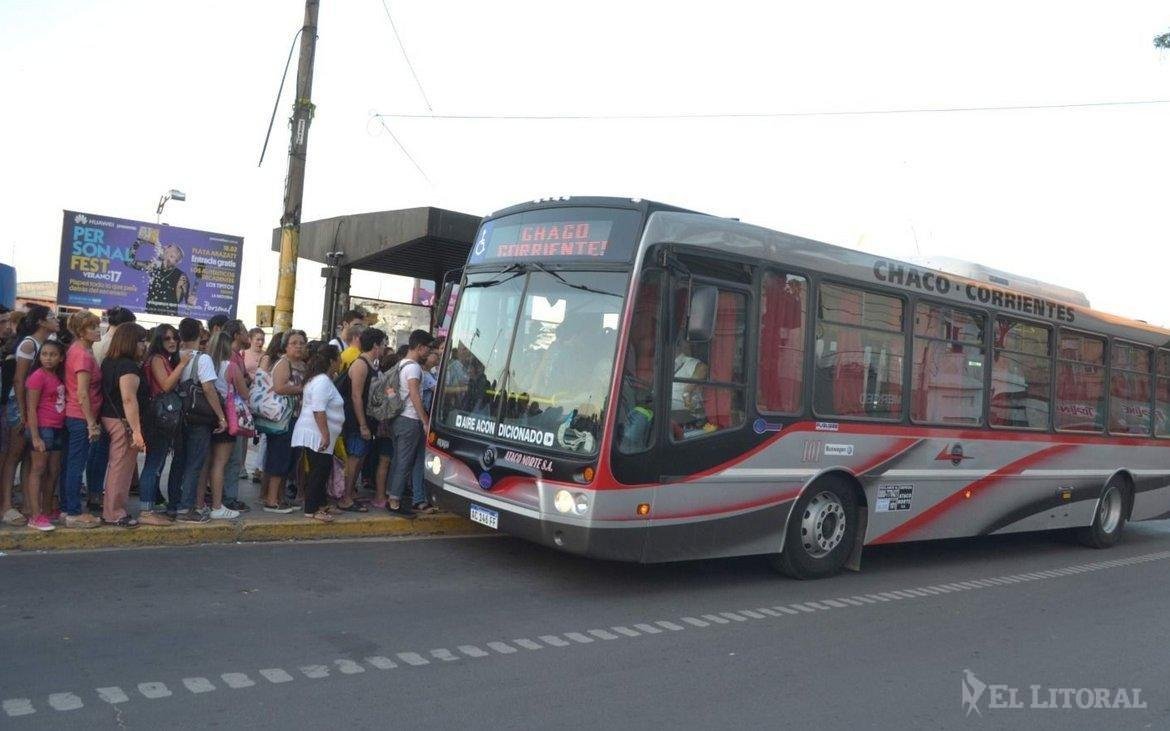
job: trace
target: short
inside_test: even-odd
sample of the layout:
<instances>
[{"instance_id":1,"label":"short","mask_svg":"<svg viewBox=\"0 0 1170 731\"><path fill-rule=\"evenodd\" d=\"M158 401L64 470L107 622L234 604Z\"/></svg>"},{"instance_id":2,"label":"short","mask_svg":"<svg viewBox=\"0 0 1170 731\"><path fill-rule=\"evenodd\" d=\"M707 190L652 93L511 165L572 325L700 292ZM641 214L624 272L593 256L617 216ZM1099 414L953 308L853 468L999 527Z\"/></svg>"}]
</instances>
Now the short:
<instances>
[{"instance_id":1,"label":"short","mask_svg":"<svg viewBox=\"0 0 1170 731\"><path fill-rule=\"evenodd\" d=\"M226 428L221 433L212 433L211 438L211 444L235 443L236 437L231 434Z\"/></svg>"},{"instance_id":2,"label":"short","mask_svg":"<svg viewBox=\"0 0 1170 731\"><path fill-rule=\"evenodd\" d=\"M373 440L371 439L365 439L361 437L360 432L355 434L349 434L345 435L345 446L346 452L349 457L363 457L369 453Z\"/></svg>"},{"instance_id":3,"label":"short","mask_svg":"<svg viewBox=\"0 0 1170 731\"><path fill-rule=\"evenodd\" d=\"M9 428L16 427L20 422L18 405L15 396L11 396L4 410L5 425Z\"/></svg>"},{"instance_id":4,"label":"short","mask_svg":"<svg viewBox=\"0 0 1170 731\"><path fill-rule=\"evenodd\" d=\"M390 437L378 437L375 441L375 447L376 453L379 457L383 457L388 459L392 459L394 455L393 439Z\"/></svg>"},{"instance_id":5,"label":"short","mask_svg":"<svg viewBox=\"0 0 1170 731\"><path fill-rule=\"evenodd\" d=\"M291 472L294 464L291 443L292 436L291 431L283 434L266 436L267 444L264 461L264 471L267 476L287 477Z\"/></svg>"},{"instance_id":6,"label":"short","mask_svg":"<svg viewBox=\"0 0 1170 731\"><path fill-rule=\"evenodd\" d=\"M45 444L45 448L46 452L63 451L66 445L66 431L64 427L38 427L39 436ZM26 436L29 436L26 431Z\"/></svg>"}]
</instances>

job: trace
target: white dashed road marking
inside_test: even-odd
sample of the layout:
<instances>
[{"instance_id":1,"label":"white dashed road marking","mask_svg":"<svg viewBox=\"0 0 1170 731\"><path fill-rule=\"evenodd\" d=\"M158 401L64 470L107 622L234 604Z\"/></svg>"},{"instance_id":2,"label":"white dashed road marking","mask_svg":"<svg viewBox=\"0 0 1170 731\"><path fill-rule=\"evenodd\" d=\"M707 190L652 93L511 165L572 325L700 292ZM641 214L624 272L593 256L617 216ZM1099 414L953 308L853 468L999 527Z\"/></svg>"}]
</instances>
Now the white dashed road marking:
<instances>
[{"instance_id":1,"label":"white dashed road marking","mask_svg":"<svg viewBox=\"0 0 1170 731\"><path fill-rule=\"evenodd\" d=\"M131 699L120 687L106 687L104 688L97 688L96 691L100 699L111 704L118 704L127 702Z\"/></svg>"},{"instance_id":2,"label":"white dashed road marking","mask_svg":"<svg viewBox=\"0 0 1170 731\"><path fill-rule=\"evenodd\" d=\"M1170 559L1170 550L1126 558L1034 572L844 597L747 610L727 611L701 615L702 619L687 615L679 619L682 624L665 620L602 629L538 636L541 643L528 639L511 640L513 645L529 650L595 643L595 638L608 641L662 634L664 630L678 631L759 620L856 607L883 602L930 598L940 594L976 590L1065 577L1105 569ZM59 712L69 712L84 708L82 697L72 692L48 694L46 701L48 707ZM0 707L9 718L35 714L37 709L30 698L11 698L0 701ZM136 686L137 692L145 699L160 699L172 696L172 692L164 682L143 682ZM199 695L216 691L218 687L205 677L182 678L181 683L188 692ZM109 704L129 703L132 698L119 687L103 687L94 689L99 699ZM246 673L232 672L220 676L229 689L245 689L257 685ZM281 668L259 669L259 675L274 684L293 682L296 678ZM364 673L367 668L355 660L339 659L331 662L342 676ZM330 677L330 666L319 664L299 666L300 673L311 680ZM409 666L431 665L430 660L416 652L400 652L395 656ZM398 667L397 663L385 656L369 656L363 660L374 669L387 670ZM487 657L492 654L475 645L458 645L457 650L463 656L474 658ZM498 654L516 654L518 649L503 641L486 642L486 647ZM447 662L460 659L460 655L443 648L429 650L430 657Z\"/></svg>"}]
</instances>

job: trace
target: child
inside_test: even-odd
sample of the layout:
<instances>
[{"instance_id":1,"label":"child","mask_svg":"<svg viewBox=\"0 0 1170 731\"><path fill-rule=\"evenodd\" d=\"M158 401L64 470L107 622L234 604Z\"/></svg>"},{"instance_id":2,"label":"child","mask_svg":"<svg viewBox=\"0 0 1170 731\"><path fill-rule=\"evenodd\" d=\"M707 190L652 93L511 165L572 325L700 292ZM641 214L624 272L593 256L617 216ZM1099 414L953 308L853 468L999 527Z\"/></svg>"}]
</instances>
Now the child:
<instances>
[{"instance_id":1,"label":"child","mask_svg":"<svg viewBox=\"0 0 1170 731\"><path fill-rule=\"evenodd\" d=\"M41 531L54 530L49 514L54 512L53 501L60 468L62 451L65 441L65 421L64 354L63 347L55 341L49 340L41 346L39 357L40 367L26 380L27 424L32 443L31 468L26 493L29 527Z\"/></svg>"}]
</instances>

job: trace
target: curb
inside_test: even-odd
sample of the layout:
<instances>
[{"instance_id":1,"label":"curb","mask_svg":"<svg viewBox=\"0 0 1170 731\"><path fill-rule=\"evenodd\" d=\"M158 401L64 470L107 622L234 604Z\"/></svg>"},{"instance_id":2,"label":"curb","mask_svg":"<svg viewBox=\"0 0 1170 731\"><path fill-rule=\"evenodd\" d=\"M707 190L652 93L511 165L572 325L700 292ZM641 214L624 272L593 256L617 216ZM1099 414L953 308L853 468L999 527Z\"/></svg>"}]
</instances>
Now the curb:
<instances>
[{"instance_id":1,"label":"curb","mask_svg":"<svg viewBox=\"0 0 1170 731\"><path fill-rule=\"evenodd\" d=\"M492 533L462 517L449 514L419 515L413 520L391 517L344 517L330 524L300 518L287 521L245 519L227 523L177 524L167 527L141 526L133 530L105 527L90 529L59 529L47 533L22 528L0 531L0 551L76 550L152 546L174 546L247 542L263 542L436 535L470 535Z\"/></svg>"}]
</instances>

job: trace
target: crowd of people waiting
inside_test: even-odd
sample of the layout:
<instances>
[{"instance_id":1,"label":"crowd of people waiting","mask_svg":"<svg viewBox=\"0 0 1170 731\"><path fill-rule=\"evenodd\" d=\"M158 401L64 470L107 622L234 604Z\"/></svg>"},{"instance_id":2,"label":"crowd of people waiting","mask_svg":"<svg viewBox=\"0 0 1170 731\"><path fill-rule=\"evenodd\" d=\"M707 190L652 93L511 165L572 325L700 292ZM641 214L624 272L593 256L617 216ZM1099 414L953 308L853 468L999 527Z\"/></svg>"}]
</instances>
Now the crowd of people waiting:
<instances>
[{"instance_id":1,"label":"crowd of people waiting","mask_svg":"<svg viewBox=\"0 0 1170 731\"><path fill-rule=\"evenodd\" d=\"M359 512L382 508L407 519L435 509L427 501L422 476L429 413L444 343L423 330L413 331L407 344L392 350L385 331L364 325L362 310L345 312L336 339L310 342L302 330L280 332L267 345L264 331L218 314L205 324L191 318L145 330L128 309L117 307L105 313L109 328L102 334L100 317L88 311L73 312L64 324L45 306L31 305L23 312L0 312L0 414L0 518L5 524L35 529L154 526L235 519L252 508L238 497L240 478L260 483L261 510L286 515L300 508L308 519L331 523L338 511ZM400 404L393 417L377 420L369 413L373 387L393 391ZM245 466L248 449L258 448L256 472L248 476ZM136 517L129 511L130 494L136 486L140 506ZM374 487L372 499L359 498L361 482ZM164 492L162 479L169 456L170 466ZM23 499L17 509L16 484Z\"/></svg>"}]
</instances>

